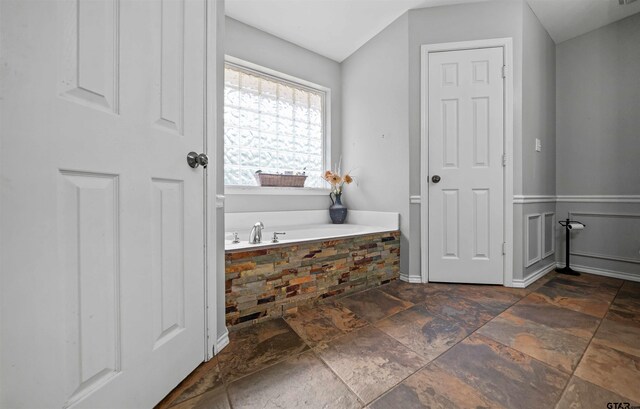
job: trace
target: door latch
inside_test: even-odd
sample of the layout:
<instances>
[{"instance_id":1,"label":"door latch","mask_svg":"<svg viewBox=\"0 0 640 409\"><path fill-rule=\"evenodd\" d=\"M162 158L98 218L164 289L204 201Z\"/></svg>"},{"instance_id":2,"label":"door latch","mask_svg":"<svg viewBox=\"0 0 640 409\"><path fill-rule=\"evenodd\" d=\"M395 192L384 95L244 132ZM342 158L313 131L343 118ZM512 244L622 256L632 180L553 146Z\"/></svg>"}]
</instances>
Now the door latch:
<instances>
[{"instance_id":1,"label":"door latch","mask_svg":"<svg viewBox=\"0 0 640 409\"><path fill-rule=\"evenodd\" d=\"M196 154L198 153L191 151L187 156L187 162L190 167L195 169L199 166L206 168L208 164L208 156L204 153Z\"/></svg>"}]
</instances>

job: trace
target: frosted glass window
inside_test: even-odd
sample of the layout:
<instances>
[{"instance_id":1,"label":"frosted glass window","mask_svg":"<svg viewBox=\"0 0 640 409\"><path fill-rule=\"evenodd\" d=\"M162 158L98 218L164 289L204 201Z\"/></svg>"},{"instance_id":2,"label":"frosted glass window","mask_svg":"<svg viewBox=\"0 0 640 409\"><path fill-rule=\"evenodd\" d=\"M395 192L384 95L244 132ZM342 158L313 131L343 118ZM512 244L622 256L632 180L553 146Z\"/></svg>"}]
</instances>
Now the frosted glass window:
<instances>
[{"instance_id":1,"label":"frosted glass window","mask_svg":"<svg viewBox=\"0 0 640 409\"><path fill-rule=\"evenodd\" d=\"M268 173L305 172L308 176L304 187L324 187L325 183L321 178L324 168L324 151L325 143L324 108L325 92L232 64L226 63L225 68L224 113L224 177L225 185L238 185L253 186L258 185L253 174L258 170Z\"/></svg>"}]
</instances>

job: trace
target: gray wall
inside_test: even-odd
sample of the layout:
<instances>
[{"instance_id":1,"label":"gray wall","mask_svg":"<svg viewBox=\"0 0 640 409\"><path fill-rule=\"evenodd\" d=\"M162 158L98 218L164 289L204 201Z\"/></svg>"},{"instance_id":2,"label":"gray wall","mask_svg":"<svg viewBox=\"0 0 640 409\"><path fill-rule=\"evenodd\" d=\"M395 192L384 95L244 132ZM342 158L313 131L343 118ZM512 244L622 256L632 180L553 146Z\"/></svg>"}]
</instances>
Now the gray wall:
<instances>
[{"instance_id":1,"label":"gray wall","mask_svg":"<svg viewBox=\"0 0 640 409\"><path fill-rule=\"evenodd\" d=\"M342 110L341 67L339 63L226 16L225 39L225 51L228 55L275 70L331 89L331 150L332 162L337 162L341 155L342 137ZM329 208L330 202L328 197L315 195L304 196L264 195L226 195L225 212L249 211L304 210Z\"/></svg>"},{"instance_id":2,"label":"gray wall","mask_svg":"<svg viewBox=\"0 0 640 409\"><path fill-rule=\"evenodd\" d=\"M405 13L343 62L343 153L345 169L354 169L354 174L359 180L357 186L350 185L345 192L345 202L352 209L401 212L401 272L406 273L409 269L408 235L410 230L409 221L409 188L408 83L408 15Z\"/></svg>"},{"instance_id":3,"label":"gray wall","mask_svg":"<svg viewBox=\"0 0 640 409\"><path fill-rule=\"evenodd\" d=\"M523 78L522 93L522 133L523 195L556 195L556 110L555 71L556 67L555 44L536 16L526 3L523 8L523 65L522 72ZM535 138L541 139L543 149L539 152L535 151Z\"/></svg>"},{"instance_id":4,"label":"gray wall","mask_svg":"<svg viewBox=\"0 0 640 409\"><path fill-rule=\"evenodd\" d=\"M522 193L526 196L556 196L556 94L555 90L556 68L555 44L534 13L525 2L523 9L522 122ZM514 210L514 279L519 280L525 279L542 270L547 270L555 261L555 253L543 252L544 240L550 245L550 239L558 235L557 222L551 223L551 219L555 214L555 202L516 204ZM540 260L530 265L530 261L525 259L525 250L528 246L532 258L539 252ZM535 151L535 138L541 140L542 148L540 152Z\"/></svg>"},{"instance_id":5,"label":"gray wall","mask_svg":"<svg viewBox=\"0 0 640 409\"><path fill-rule=\"evenodd\" d=\"M558 195L625 195L640 194L640 44L640 13L557 45L557 125L558 141L557 145Z\"/></svg>"},{"instance_id":6,"label":"gray wall","mask_svg":"<svg viewBox=\"0 0 640 409\"><path fill-rule=\"evenodd\" d=\"M586 229L572 235L572 251L582 255L572 256L572 264L578 268L582 267L606 274L615 273L640 279L640 203L624 203L624 200L615 199L611 202L599 202L603 198L583 197L597 195L640 195L640 13L557 45L557 193L560 199L557 205L558 217L566 217L570 211L574 218L588 224ZM558 260L564 261L564 240L558 242ZM567 195L582 197L562 198Z\"/></svg>"}]
</instances>

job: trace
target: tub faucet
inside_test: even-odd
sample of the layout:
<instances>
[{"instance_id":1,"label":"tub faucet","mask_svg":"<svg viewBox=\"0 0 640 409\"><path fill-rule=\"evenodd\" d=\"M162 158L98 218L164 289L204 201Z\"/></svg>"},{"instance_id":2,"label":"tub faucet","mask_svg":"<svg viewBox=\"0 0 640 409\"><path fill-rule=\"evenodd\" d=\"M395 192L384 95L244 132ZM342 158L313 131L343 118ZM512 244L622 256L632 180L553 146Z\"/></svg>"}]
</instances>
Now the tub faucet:
<instances>
[{"instance_id":1,"label":"tub faucet","mask_svg":"<svg viewBox=\"0 0 640 409\"><path fill-rule=\"evenodd\" d=\"M264 226L262 222L259 221L255 223L250 232L249 243L253 244L257 244L261 243L262 235L262 229L264 229Z\"/></svg>"}]
</instances>

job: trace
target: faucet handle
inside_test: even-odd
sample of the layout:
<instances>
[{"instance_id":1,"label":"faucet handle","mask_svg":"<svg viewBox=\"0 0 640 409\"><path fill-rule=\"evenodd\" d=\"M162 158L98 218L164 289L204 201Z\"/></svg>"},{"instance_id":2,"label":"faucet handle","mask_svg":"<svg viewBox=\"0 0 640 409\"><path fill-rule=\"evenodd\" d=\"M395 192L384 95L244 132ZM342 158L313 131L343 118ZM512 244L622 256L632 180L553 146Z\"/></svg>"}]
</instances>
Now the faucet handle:
<instances>
[{"instance_id":1,"label":"faucet handle","mask_svg":"<svg viewBox=\"0 0 640 409\"><path fill-rule=\"evenodd\" d=\"M240 242L240 240L237 232L232 233L234 234L234 235L232 243L235 244L241 243Z\"/></svg>"},{"instance_id":2,"label":"faucet handle","mask_svg":"<svg viewBox=\"0 0 640 409\"><path fill-rule=\"evenodd\" d=\"M277 243L279 242L278 237L278 235L284 235L287 233L283 232L274 232L273 234L272 243Z\"/></svg>"}]
</instances>

